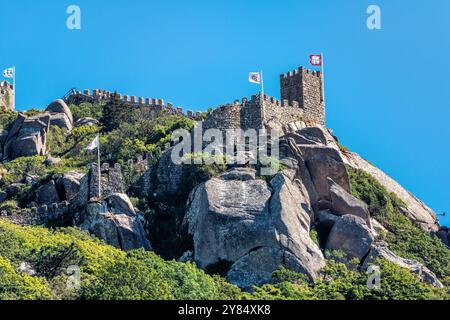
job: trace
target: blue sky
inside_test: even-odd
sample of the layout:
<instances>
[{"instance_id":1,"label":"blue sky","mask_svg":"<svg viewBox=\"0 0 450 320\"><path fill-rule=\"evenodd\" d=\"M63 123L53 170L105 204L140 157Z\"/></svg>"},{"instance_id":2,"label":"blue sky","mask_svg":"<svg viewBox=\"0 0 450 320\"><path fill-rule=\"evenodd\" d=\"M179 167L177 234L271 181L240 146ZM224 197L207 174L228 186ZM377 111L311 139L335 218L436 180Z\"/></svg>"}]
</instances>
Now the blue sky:
<instances>
[{"instance_id":1,"label":"blue sky","mask_svg":"<svg viewBox=\"0 0 450 320\"><path fill-rule=\"evenodd\" d=\"M7 1L0 0L2 37L0 43L0 69L15 65L17 69L17 105L21 110L33 107L42 108L72 88L101 88L133 95L163 98L187 109L202 110L257 92L258 88L247 82L247 72L264 69L266 92L279 98L279 74L307 64L309 53L325 52L327 124L345 145L381 168L439 213L445 211L450 215L449 124L450 75L450 0L413 1L349 0L282 1L252 0L202 1L86 0L82 1L26 0ZM382 30L368 30L366 26L366 10L369 4L379 5L382 13ZM66 26L66 9L71 3L81 7L81 30L68 30ZM450 216L440 220L450 225Z\"/></svg>"}]
</instances>

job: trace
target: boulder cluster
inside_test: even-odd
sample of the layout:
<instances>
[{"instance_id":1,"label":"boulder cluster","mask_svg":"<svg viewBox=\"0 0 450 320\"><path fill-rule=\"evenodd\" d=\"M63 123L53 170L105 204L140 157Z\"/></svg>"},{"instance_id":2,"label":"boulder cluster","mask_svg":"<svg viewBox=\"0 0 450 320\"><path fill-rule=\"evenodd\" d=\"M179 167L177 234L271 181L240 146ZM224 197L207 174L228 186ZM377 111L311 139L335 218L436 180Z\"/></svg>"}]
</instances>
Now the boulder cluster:
<instances>
[{"instance_id":1,"label":"boulder cluster","mask_svg":"<svg viewBox=\"0 0 450 320\"><path fill-rule=\"evenodd\" d=\"M400 258L390 251L385 244L379 241L378 236L383 227L370 217L369 209L365 203L351 195L348 172L335 140L328 131L315 127L309 127L287 134L281 142L281 149L283 169L269 181L257 177L257 172L250 168L235 168L196 187L190 194L187 206L188 210L183 223L193 240L193 250L182 255L193 260L202 268L213 268L219 265L226 270L226 279L244 289L270 282L273 271L282 266L305 274L311 279L316 278L325 264L324 252L338 250L345 253L347 259L358 259L364 269L379 256L412 270L423 280L438 287L442 286L433 273L418 262ZM319 235L317 243L310 238L310 227L315 225Z\"/></svg>"}]
</instances>

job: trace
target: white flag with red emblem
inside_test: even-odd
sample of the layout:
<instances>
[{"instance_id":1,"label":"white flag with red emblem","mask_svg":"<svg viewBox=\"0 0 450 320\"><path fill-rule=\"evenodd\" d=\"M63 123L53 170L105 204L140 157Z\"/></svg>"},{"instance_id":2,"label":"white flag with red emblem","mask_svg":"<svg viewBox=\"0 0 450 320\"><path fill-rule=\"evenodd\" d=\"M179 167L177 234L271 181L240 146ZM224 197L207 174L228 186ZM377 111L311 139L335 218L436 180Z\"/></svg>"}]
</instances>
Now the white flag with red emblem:
<instances>
[{"instance_id":1,"label":"white flag with red emblem","mask_svg":"<svg viewBox=\"0 0 450 320\"><path fill-rule=\"evenodd\" d=\"M86 147L86 151L87 150L91 151L97 149L99 145L99 136L97 135L95 139Z\"/></svg>"},{"instance_id":2,"label":"white flag with red emblem","mask_svg":"<svg viewBox=\"0 0 450 320\"><path fill-rule=\"evenodd\" d=\"M250 72L249 75L249 82L259 84L261 84L261 73L259 72Z\"/></svg>"},{"instance_id":3,"label":"white flag with red emblem","mask_svg":"<svg viewBox=\"0 0 450 320\"><path fill-rule=\"evenodd\" d=\"M310 57L310 64L313 66L322 66L322 55L320 54L311 54Z\"/></svg>"}]
</instances>

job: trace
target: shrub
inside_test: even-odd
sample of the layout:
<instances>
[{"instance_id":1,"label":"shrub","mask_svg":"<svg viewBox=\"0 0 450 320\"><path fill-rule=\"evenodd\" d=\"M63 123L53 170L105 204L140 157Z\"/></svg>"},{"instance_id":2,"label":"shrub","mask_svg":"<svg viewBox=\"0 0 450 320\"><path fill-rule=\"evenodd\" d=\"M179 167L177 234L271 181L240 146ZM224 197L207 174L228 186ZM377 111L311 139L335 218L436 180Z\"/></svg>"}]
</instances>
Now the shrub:
<instances>
[{"instance_id":1,"label":"shrub","mask_svg":"<svg viewBox=\"0 0 450 320\"><path fill-rule=\"evenodd\" d=\"M79 105L75 105L71 104L69 107L72 113L74 120L75 121L81 118L90 117L98 120L102 118L103 114L103 112L104 104L98 103L90 104L92 103L82 103Z\"/></svg>"},{"instance_id":2,"label":"shrub","mask_svg":"<svg viewBox=\"0 0 450 320\"><path fill-rule=\"evenodd\" d=\"M0 109L0 129L3 129L10 130L10 129L17 118L17 113L15 113L15 112L3 109Z\"/></svg>"},{"instance_id":3,"label":"shrub","mask_svg":"<svg viewBox=\"0 0 450 320\"><path fill-rule=\"evenodd\" d=\"M411 221L400 212L399 207L405 206L399 198L394 194L388 192L382 185L366 172L348 167L353 195L360 199L368 204L371 215L375 218L389 231L386 236L386 240L393 251L400 256L406 258L414 259L422 263L439 276L444 277L450 275L450 250L438 239L431 236Z\"/></svg>"},{"instance_id":4,"label":"shrub","mask_svg":"<svg viewBox=\"0 0 450 320\"><path fill-rule=\"evenodd\" d=\"M142 249L133 251L127 253L104 244L86 234L71 228L66 228L53 231L40 227L20 227L0 220L0 255L7 264L18 264L23 261L28 261L43 278L35 278L46 290L42 296L50 298L52 293L58 298L73 297L81 299L215 299L237 298L242 294L238 288L227 283L218 277L212 277L197 268L191 263L181 263L173 261L165 261L152 252L147 252ZM67 266L72 264L77 265L81 268L81 291L68 292L61 287L65 279L65 270ZM4 291L0 285L0 292L8 295L13 299L24 299L33 298L37 295L15 295L15 288L6 286Z\"/></svg>"}]
</instances>

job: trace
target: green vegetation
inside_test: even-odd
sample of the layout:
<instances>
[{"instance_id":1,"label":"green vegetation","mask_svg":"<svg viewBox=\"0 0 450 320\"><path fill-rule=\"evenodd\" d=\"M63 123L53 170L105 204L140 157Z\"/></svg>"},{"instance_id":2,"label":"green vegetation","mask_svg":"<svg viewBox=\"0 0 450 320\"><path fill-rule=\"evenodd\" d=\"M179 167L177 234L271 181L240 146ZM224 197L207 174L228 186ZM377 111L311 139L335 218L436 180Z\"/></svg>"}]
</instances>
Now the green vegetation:
<instances>
[{"instance_id":1,"label":"green vegetation","mask_svg":"<svg viewBox=\"0 0 450 320\"><path fill-rule=\"evenodd\" d=\"M389 231L385 239L389 245L390 249L400 256L406 258L414 259L422 263L439 276L446 277L450 277L450 251L439 239L432 237L426 232L421 229L402 214L399 208L405 205L395 194L390 193L379 183L367 173L348 167L349 171L353 195L357 197L368 204L372 216L377 220Z\"/></svg>"},{"instance_id":2,"label":"green vegetation","mask_svg":"<svg viewBox=\"0 0 450 320\"><path fill-rule=\"evenodd\" d=\"M74 120L75 121L76 121L81 118L84 118L88 117L96 119L101 119L103 115L103 112L104 104L98 103L90 104L92 103L82 103L79 105L70 105L69 107L72 113Z\"/></svg>"},{"instance_id":3,"label":"green vegetation","mask_svg":"<svg viewBox=\"0 0 450 320\"><path fill-rule=\"evenodd\" d=\"M155 254L141 249L125 253L72 228L67 228L54 231L39 227L21 227L0 221L0 298L11 299L192 299L365 299L412 299L449 299L448 292L420 283L418 279L408 271L385 261L376 262L381 268L381 286L380 290L368 288L367 283L369 276L330 258L321 276L313 284L303 275L281 268L273 274L273 283L255 288L253 294L243 293L236 287L227 283L220 276L211 276L196 268L194 264L163 260ZM66 268L74 265L79 266L81 271L81 286L79 290L67 289L66 284L69 276ZM22 262L29 263L35 272L36 276L29 276L17 269Z\"/></svg>"},{"instance_id":4,"label":"green vegetation","mask_svg":"<svg viewBox=\"0 0 450 320\"><path fill-rule=\"evenodd\" d=\"M449 293L443 289L439 290L420 282L417 277L411 274L410 272L384 260L378 260L377 264L380 268L381 287L379 289L371 288L367 285L370 275L356 271L356 267L351 268L342 263L332 259L329 259L326 266L322 272L322 276L313 283L308 281L305 276L285 269L280 269L273 274L273 284L268 284L256 289L252 297L257 299L280 300L342 300L346 299L351 300L416 300L439 299L450 299Z\"/></svg>"},{"instance_id":5,"label":"green vegetation","mask_svg":"<svg viewBox=\"0 0 450 320\"><path fill-rule=\"evenodd\" d=\"M44 111L36 109L32 108L33 109L29 109L23 113L26 115L24 116L31 117L41 114Z\"/></svg>"},{"instance_id":6,"label":"green vegetation","mask_svg":"<svg viewBox=\"0 0 450 320\"><path fill-rule=\"evenodd\" d=\"M223 279L207 275L190 263L185 264L172 261L164 261L152 252L138 250L127 253L104 244L75 229L69 228L53 231L39 227L20 227L0 221L0 266L2 273L0 280L0 296L15 299L62 299L69 298L92 299L220 299L240 298L242 294L238 288L226 283ZM64 287L68 279L67 268L75 264L81 268L81 288L77 291L71 291ZM35 277L28 276L18 271L18 266L23 262L29 263L37 273Z\"/></svg>"},{"instance_id":7,"label":"green vegetation","mask_svg":"<svg viewBox=\"0 0 450 320\"><path fill-rule=\"evenodd\" d=\"M0 129L4 129L8 130L11 128L17 117L17 113L8 110L2 109L0 109Z\"/></svg>"}]
</instances>

